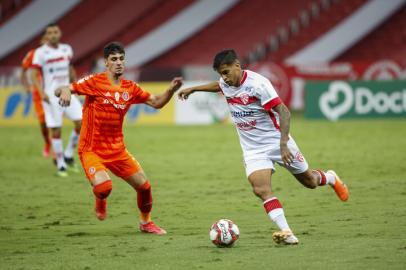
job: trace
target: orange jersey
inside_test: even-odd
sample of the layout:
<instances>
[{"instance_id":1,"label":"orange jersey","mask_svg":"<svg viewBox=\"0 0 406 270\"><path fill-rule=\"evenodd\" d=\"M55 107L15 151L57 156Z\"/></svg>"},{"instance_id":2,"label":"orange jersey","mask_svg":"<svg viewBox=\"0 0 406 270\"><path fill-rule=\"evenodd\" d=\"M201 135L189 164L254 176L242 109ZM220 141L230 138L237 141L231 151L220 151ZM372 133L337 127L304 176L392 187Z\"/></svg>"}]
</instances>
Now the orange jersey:
<instances>
[{"instance_id":1,"label":"orange jersey","mask_svg":"<svg viewBox=\"0 0 406 270\"><path fill-rule=\"evenodd\" d=\"M35 49L33 49L29 51L25 56L22 62L22 68L25 70L29 69L32 65L33 57L34 57Z\"/></svg>"},{"instance_id":2,"label":"orange jersey","mask_svg":"<svg viewBox=\"0 0 406 270\"><path fill-rule=\"evenodd\" d=\"M35 52L36 49L31 49L25 56L23 59L21 66L23 70L27 70L32 67L33 61L34 56ZM38 73L38 80L41 81L42 81L41 75L42 74ZM36 91L36 89L33 90Z\"/></svg>"},{"instance_id":3,"label":"orange jersey","mask_svg":"<svg viewBox=\"0 0 406 270\"><path fill-rule=\"evenodd\" d=\"M83 108L83 114L82 125L78 149L79 153L88 151L96 153L102 156L112 155L125 150L122 128L124 117L132 104L144 103L149 99L150 94L142 89L133 81L122 79L119 85L113 85L105 73L99 73L99 74L88 76L76 82L71 84L72 88L77 94L86 96Z\"/></svg>"}]
</instances>

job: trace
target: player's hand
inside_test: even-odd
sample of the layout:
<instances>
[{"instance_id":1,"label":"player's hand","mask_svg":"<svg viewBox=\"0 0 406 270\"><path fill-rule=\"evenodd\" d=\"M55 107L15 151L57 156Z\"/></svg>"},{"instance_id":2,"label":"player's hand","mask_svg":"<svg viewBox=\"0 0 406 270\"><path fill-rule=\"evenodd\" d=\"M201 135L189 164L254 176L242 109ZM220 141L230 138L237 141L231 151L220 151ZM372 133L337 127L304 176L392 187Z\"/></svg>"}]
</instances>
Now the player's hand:
<instances>
[{"instance_id":1,"label":"player's hand","mask_svg":"<svg viewBox=\"0 0 406 270\"><path fill-rule=\"evenodd\" d=\"M281 143L280 146L281 156L283 163L284 161L285 166L288 166L293 162L294 158L293 154L290 151L286 143Z\"/></svg>"},{"instance_id":2,"label":"player's hand","mask_svg":"<svg viewBox=\"0 0 406 270\"><path fill-rule=\"evenodd\" d=\"M70 89L64 88L62 88L58 94L59 94L59 105L63 107L68 107L70 105L71 97L71 93ZM57 94L56 92L55 94Z\"/></svg>"},{"instance_id":3,"label":"player's hand","mask_svg":"<svg viewBox=\"0 0 406 270\"><path fill-rule=\"evenodd\" d=\"M43 93L41 97L42 100L47 103L50 103L48 95L45 93Z\"/></svg>"},{"instance_id":4,"label":"player's hand","mask_svg":"<svg viewBox=\"0 0 406 270\"><path fill-rule=\"evenodd\" d=\"M175 77L171 82L170 87L171 91L176 92L183 84L183 78L181 77Z\"/></svg>"},{"instance_id":5,"label":"player's hand","mask_svg":"<svg viewBox=\"0 0 406 270\"><path fill-rule=\"evenodd\" d=\"M193 93L193 88L188 88L181 90L178 94L178 98L182 100L187 100L189 96L189 95Z\"/></svg>"}]
</instances>

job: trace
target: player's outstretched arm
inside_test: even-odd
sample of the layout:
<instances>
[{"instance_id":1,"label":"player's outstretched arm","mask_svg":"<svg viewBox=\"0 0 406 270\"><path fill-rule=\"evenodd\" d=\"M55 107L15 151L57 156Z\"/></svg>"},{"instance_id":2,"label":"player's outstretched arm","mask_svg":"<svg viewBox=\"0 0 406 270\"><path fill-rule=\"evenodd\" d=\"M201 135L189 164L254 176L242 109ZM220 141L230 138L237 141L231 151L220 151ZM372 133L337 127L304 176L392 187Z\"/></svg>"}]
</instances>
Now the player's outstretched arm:
<instances>
[{"instance_id":1,"label":"player's outstretched arm","mask_svg":"<svg viewBox=\"0 0 406 270\"><path fill-rule=\"evenodd\" d=\"M293 154L292 154L288 148L287 143L289 139L290 121L290 112L286 105L282 103L281 103L273 108L279 115L280 125L281 138L280 141L280 145L281 155L283 162L287 165L291 164L294 158Z\"/></svg>"},{"instance_id":2,"label":"player's outstretched arm","mask_svg":"<svg viewBox=\"0 0 406 270\"><path fill-rule=\"evenodd\" d=\"M175 77L170 84L169 88L163 93L158 95L151 95L149 99L147 100L146 104L147 104L157 109L160 109L164 107L170 100L176 91L181 87L183 83L183 79L180 77Z\"/></svg>"},{"instance_id":3,"label":"player's outstretched arm","mask_svg":"<svg viewBox=\"0 0 406 270\"><path fill-rule=\"evenodd\" d=\"M71 90L70 86L60 86L62 87L58 87L55 91L55 96L58 97L59 97L59 103L62 107L66 107L70 105L72 89Z\"/></svg>"},{"instance_id":4,"label":"player's outstretched arm","mask_svg":"<svg viewBox=\"0 0 406 270\"><path fill-rule=\"evenodd\" d=\"M188 88L181 90L178 94L178 98L182 100L186 100L189 96L191 94L195 92L219 92L220 90L219 85L217 81L216 81L208 84L196 86Z\"/></svg>"}]
</instances>

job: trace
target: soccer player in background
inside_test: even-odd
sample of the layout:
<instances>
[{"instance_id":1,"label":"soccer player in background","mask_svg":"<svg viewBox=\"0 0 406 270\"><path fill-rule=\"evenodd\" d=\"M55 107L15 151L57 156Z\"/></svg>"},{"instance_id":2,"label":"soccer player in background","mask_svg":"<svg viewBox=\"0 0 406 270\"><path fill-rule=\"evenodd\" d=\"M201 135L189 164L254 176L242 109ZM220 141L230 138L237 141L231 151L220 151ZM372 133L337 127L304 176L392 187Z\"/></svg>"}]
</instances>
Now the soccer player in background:
<instances>
[{"instance_id":1,"label":"soccer player in background","mask_svg":"<svg viewBox=\"0 0 406 270\"><path fill-rule=\"evenodd\" d=\"M335 172L331 170L326 172L319 170L310 169L306 161L294 140L289 134L290 124L290 112L279 97L269 80L257 73L242 69L237 56L234 50L226 50L217 54L214 59L213 68L221 76L220 80L204 85L184 89L178 93L180 99L186 100L190 94L200 91L213 92L222 92L227 102L240 139L240 143L243 151L246 174L256 196L262 199L265 210L269 217L281 229L273 234L273 239L276 243L291 244L297 244L299 241L290 228L285 217L284 211L280 202L271 189L271 176L275 171L274 162L288 169L298 181L306 187L311 189L328 184L334 189L340 200L347 201L349 194L348 189L339 178Z\"/></svg>"},{"instance_id":2,"label":"soccer player in background","mask_svg":"<svg viewBox=\"0 0 406 270\"><path fill-rule=\"evenodd\" d=\"M182 84L182 78L174 78L169 87L163 94L153 95L143 90L134 82L123 78L125 63L125 51L121 44L113 42L104 46L104 59L106 68L105 72L88 76L72 84L68 87L61 87L56 90L55 95L60 98L59 103L63 106L68 106L71 101L71 92L85 96L83 124L79 142L79 156L86 175L92 185L95 198L95 209L97 218L103 221L106 217L106 208L107 198L112 190L112 182L107 170L126 181L137 193L137 204L140 211L140 231L161 235L167 232L153 223L151 220L152 198L150 182L137 160L128 152L124 143L122 128L124 117L132 104L144 103L158 109L166 105Z\"/></svg>"},{"instance_id":3,"label":"soccer player in background","mask_svg":"<svg viewBox=\"0 0 406 270\"><path fill-rule=\"evenodd\" d=\"M51 129L51 137L52 148L56 156L57 166L57 175L63 177L67 176L67 167L75 171L78 170L74 163L73 155L76 147L81 127L82 111L81 105L77 97L73 97L69 107L64 108L58 104L58 98L54 96L54 91L60 86L66 85L75 80L75 71L71 63L73 52L71 46L60 43L62 33L57 24L51 24L46 27L45 34L47 42L43 45L35 50L33 61L33 68L32 80L41 97L45 115L46 126ZM61 129L63 121L63 113L74 122L74 129L71 134L65 151L63 151L63 143L61 137ZM43 79L43 85L38 78L41 72Z\"/></svg>"},{"instance_id":4,"label":"soccer player in background","mask_svg":"<svg viewBox=\"0 0 406 270\"><path fill-rule=\"evenodd\" d=\"M34 86L29 78L28 74L32 65L32 62L35 51L34 48L27 53L23 59L21 69L20 80L22 85L27 93L32 93L34 107L37 117L39 121L42 135L45 143L43 151L43 156L48 157L50 152L51 144L49 133L48 129L45 122L45 117L43 108L42 101L37 88ZM40 42L42 46L46 41L45 36L43 36ZM38 81L42 82L41 73L37 73Z\"/></svg>"}]
</instances>

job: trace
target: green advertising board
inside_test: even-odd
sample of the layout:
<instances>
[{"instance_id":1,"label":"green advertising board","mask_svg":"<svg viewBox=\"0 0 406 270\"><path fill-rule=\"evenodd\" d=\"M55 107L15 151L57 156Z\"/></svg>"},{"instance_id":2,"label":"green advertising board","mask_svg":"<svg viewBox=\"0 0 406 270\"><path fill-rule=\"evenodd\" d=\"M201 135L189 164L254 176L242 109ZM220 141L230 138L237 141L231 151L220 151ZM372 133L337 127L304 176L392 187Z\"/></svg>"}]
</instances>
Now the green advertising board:
<instances>
[{"instance_id":1,"label":"green advertising board","mask_svg":"<svg viewBox=\"0 0 406 270\"><path fill-rule=\"evenodd\" d=\"M406 81L395 81L310 81L306 83L305 90L305 117L315 119L326 118L333 121L341 119L358 118L389 117L406 117Z\"/></svg>"}]
</instances>

